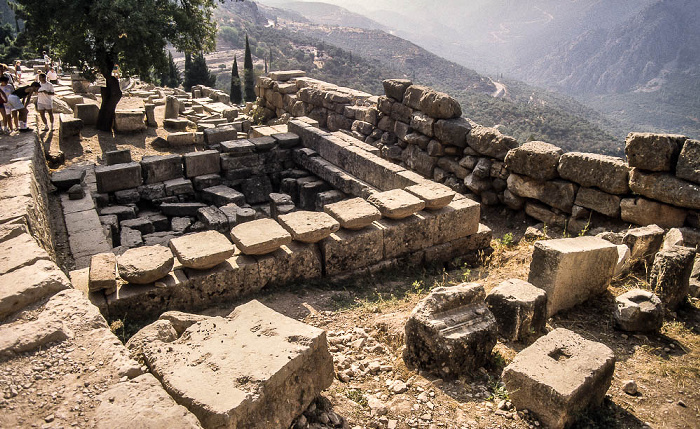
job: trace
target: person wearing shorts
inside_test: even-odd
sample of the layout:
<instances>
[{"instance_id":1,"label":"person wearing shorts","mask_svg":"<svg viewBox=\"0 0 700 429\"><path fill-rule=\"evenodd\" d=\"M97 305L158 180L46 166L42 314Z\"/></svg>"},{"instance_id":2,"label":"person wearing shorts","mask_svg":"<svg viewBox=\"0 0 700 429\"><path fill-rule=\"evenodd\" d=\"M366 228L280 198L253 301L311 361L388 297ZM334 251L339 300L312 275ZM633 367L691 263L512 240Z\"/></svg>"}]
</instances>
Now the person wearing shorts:
<instances>
[{"instance_id":1,"label":"person wearing shorts","mask_svg":"<svg viewBox=\"0 0 700 429\"><path fill-rule=\"evenodd\" d=\"M48 123L46 119L46 113L48 112L51 124L50 128L53 129L54 122L53 107L53 102L54 88L52 84L47 81L47 75L42 72L39 76L40 87L37 91L37 109L44 124L44 130L49 129Z\"/></svg>"},{"instance_id":2,"label":"person wearing shorts","mask_svg":"<svg viewBox=\"0 0 700 429\"><path fill-rule=\"evenodd\" d=\"M8 97L8 104L10 105L13 117L18 120L17 124L20 132L28 132L33 130L27 127L27 123L28 111L27 106L32 96L42 85L38 82L34 82L30 85L18 88Z\"/></svg>"},{"instance_id":3,"label":"person wearing shorts","mask_svg":"<svg viewBox=\"0 0 700 429\"><path fill-rule=\"evenodd\" d=\"M13 128L12 118L11 111L11 107L9 103L9 97L14 90L14 87L10 84L10 80L8 76L0 75L0 91L3 92L5 101L2 107L3 126L4 130L8 133L12 132Z\"/></svg>"},{"instance_id":4,"label":"person wearing shorts","mask_svg":"<svg viewBox=\"0 0 700 429\"><path fill-rule=\"evenodd\" d=\"M50 68L46 75L49 82L54 85L58 84L58 76L56 71L54 67L50 67Z\"/></svg>"}]
</instances>

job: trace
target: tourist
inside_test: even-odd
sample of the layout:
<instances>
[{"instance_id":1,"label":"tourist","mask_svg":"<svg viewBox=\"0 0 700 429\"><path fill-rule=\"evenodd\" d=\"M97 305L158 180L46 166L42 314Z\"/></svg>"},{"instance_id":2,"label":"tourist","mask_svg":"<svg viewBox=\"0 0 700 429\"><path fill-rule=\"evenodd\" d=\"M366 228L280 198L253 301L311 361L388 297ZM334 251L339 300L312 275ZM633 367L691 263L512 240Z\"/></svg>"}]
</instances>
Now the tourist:
<instances>
[{"instance_id":1,"label":"tourist","mask_svg":"<svg viewBox=\"0 0 700 429\"><path fill-rule=\"evenodd\" d=\"M0 63L0 76L6 76L9 80L9 84L13 86L14 86L14 78L10 72L9 73L9 69L7 65L3 63Z\"/></svg>"},{"instance_id":2,"label":"tourist","mask_svg":"<svg viewBox=\"0 0 700 429\"><path fill-rule=\"evenodd\" d=\"M42 120L44 124L44 130L49 129L45 114L48 112L51 124L50 129L53 129L54 122L53 107L53 102L54 88L51 82L47 82L47 75L43 73L39 74L39 80L40 86L37 92L38 93L37 100L37 110L40 114Z\"/></svg>"},{"instance_id":3,"label":"tourist","mask_svg":"<svg viewBox=\"0 0 700 429\"><path fill-rule=\"evenodd\" d=\"M46 75L47 79L50 83L54 85L58 84L58 76L56 71L54 67L52 65Z\"/></svg>"},{"instance_id":4,"label":"tourist","mask_svg":"<svg viewBox=\"0 0 700 429\"><path fill-rule=\"evenodd\" d=\"M6 126L7 120L7 115L5 109L5 103L7 103L7 96L4 91L0 90L0 114L2 117L1 131L8 134L12 131ZM4 80L5 86L7 83L7 79L3 77L0 77L0 86Z\"/></svg>"},{"instance_id":5,"label":"tourist","mask_svg":"<svg viewBox=\"0 0 700 429\"><path fill-rule=\"evenodd\" d=\"M15 70L16 82L18 86L21 82L21 73L22 75L21 66L21 61L19 60L18 59L15 63Z\"/></svg>"},{"instance_id":6,"label":"tourist","mask_svg":"<svg viewBox=\"0 0 700 429\"><path fill-rule=\"evenodd\" d=\"M34 82L30 85L18 88L8 97L8 103L11 107L12 114L16 124L18 127L20 132L26 132L33 130L27 127L27 123L28 111L27 106L30 100L32 94L36 92L42 85L38 82Z\"/></svg>"},{"instance_id":7,"label":"tourist","mask_svg":"<svg viewBox=\"0 0 700 429\"><path fill-rule=\"evenodd\" d=\"M52 62L51 58L49 56L46 51L43 51L43 56L45 68L45 71L48 71L51 66Z\"/></svg>"},{"instance_id":8,"label":"tourist","mask_svg":"<svg viewBox=\"0 0 700 429\"><path fill-rule=\"evenodd\" d=\"M11 111L11 107L9 103L9 97L14 90L13 84L10 84L10 80L8 76L0 74L0 90L3 92L5 100L7 100L4 104L2 109L3 125L5 132L9 133L13 131L13 127Z\"/></svg>"}]
</instances>

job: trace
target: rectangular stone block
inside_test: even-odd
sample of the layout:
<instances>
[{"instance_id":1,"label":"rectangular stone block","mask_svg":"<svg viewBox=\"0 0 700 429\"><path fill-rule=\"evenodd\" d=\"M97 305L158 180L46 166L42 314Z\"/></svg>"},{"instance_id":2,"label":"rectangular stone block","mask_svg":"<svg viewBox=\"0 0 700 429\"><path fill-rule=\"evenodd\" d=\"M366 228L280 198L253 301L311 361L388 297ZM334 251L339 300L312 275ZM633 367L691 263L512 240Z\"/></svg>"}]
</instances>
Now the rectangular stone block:
<instances>
[{"instance_id":1,"label":"rectangular stone block","mask_svg":"<svg viewBox=\"0 0 700 429\"><path fill-rule=\"evenodd\" d=\"M323 264L327 277L367 267L383 260L383 230L380 226L374 224L357 231L353 231L342 229L318 243L323 257Z\"/></svg>"},{"instance_id":2,"label":"rectangular stone block","mask_svg":"<svg viewBox=\"0 0 700 429\"><path fill-rule=\"evenodd\" d=\"M162 156L144 156L141 161L142 173L145 184L151 184L184 177L183 176L183 172L182 159L180 155L164 155Z\"/></svg>"},{"instance_id":3,"label":"rectangular stone block","mask_svg":"<svg viewBox=\"0 0 700 429\"><path fill-rule=\"evenodd\" d=\"M603 293L612 279L618 256L617 246L600 238L583 236L582 237L537 241L535 245L528 280L532 284L545 290L547 294L547 305L548 317L579 304L596 295Z\"/></svg>"},{"instance_id":4,"label":"rectangular stone block","mask_svg":"<svg viewBox=\"0 0 700 429\"><path fill-rule=\"evenodd\" d=\"M700 141L696 140L688 139L685 142L679 156L676 168L676 176L681 179L687 180L695 183L700 184Z\"/></svg>"},{"instance_id":5,"label":"rectangular stone block","mask_svg":"<svg viewBox=\"0 0 700 429\"><path fill-rule=\"evenodd\" d=\"M229 204L245 205L245 198L243 194L225 185L219 185L212 187L206 188L202 190L202 199L206 202L213 204L219 207Z\"/></svg>"},{"instance_id":6,"label":"rectangular stone block","mask_svg":"<svg viewBox=\"0 0 700 429\"><path fill-rule=\"evenodd\" d=\"M196 269L184 268L192 290L196 291L195 295L202 303L197 305L201 307L225 300L234 300L259 291L264 285L261 280L257 260L253 257L242 255L235 255L215 267L208 269Z\"/></svg>"},{"instance_id":7,"label":"rectangular stone block","mask_svg":"<svg viewBox=\"0 0 700 429\"><path fill-rule=\"evenodd\" d=\"M121 133L126 133L137 132L146 130L145 115L145 109L132 109L124 110L116 110L114 120L114 131Z\"/></svg>"},{"instance_id":8,"label":"rectangular stone block","mask_svg":"<svg viewBox=\"0 0 700 429\"><path fill-rule=\"evenodd\" d=\"M596 187L605 192L612 194L625 194L629 192L628 180L629 176L629 166L620 158L598 154L574 152L570 152L562 155L559 161L558 171L560 176L565 179L579 184L585 187Z\"/></svg>"},{"instance_id":9,"label":"rectangular stone block","mask_svg":"<svg viewBox=\"0 0 700 429\"><path fill-rule=\"evenodd\" d=\"M95 125L97 122L99 111L99 107L97 104L89 103L87 104L76 104L74 108L74 117L82 120L84 125Z\"/></svg>"},{"instance_id":10,"label":"rectangular stone block","mask_svg":"<svg viewBox=\"0 0 700 429\"><path fill-rule=\"evenodd\" d=\"M680 208L654 201L641 197L627 198L621 200L621 217L623 221L643 226L648 225L657 225L670 228L683 226L685 222L688 212Z\"/></svg>"},{"instance_id":11,"label":"rectangular stone block","mask_svg":"<svg viewBox=\"0 0 700 429\"><path fill-rule=\"evenodd\" d=\"M194 189L191 180L183 178L177 178L175 179L164 181L166 196L187 195L194 195Z\"/></svg>"},{"instance_id":12,"label":"rectangular stone block","mask_svg":"<svg viewBox=\"0 0 700 429\"><path fill-rule=\"evenodd\" d=\"M118 149L120 150L107 151L103 153L103 158L107 166L112 165L132 162L131 155L131 151L128 149Z\"/></svg>"},{"instance_id":13,"label":"rectangular stone block","mask_svg":"<svg viewBox=\"0 0 700 429\"><path fill-rule=\"evenodd\" d=\"M433 246L435 238L438 234L438 225L435 218L431 213L422 211L399 220L384 218L373 223L383 229L383 249L384 259L390 259L406 255L413 252Z\"/></svg>"},{"instance_id":14,"label":"rectangular stone block","mask_svg":"<svg viewBox=\"0 0 700 429\"><path fill-rule=\"evenodd\" d=\"M434 239L434 244L439 244L451 241L474 234L478 231L479 227L480 213L480 204L467 198L453 200L445 208L431 212L437 223L437 230Z\"/></svg>"},{"instance_id":15,"label":"rectangular stone block","mask_svg":"<svg viewBox=\"0 0 700 429\"><path fill-rule=\"evenodd\" d=\"M135 162L120 164L109 166L95 166L95 173L98 193L106 193L125 189L136 188L142 184L142 169L140 164Z\"/></svg>"},{"instance_id":16,"label":"rectangular stone block","mask_svg":"<svg viewBox=\"0 0 700 429\"><path fill-rule=\"evenodd\" d=\"M322 276L322 264L320 251L316 245L294 241L289 244L282 246L277 250L269 254L256 257L260 272L260 276L263 287L278 286L284 285L289 283L319 278Z\"/></svg>"},{"instance_id":17,"label":"rectangular stone block","mask_svg":"<svg viewBox=\"0 0 700 429\"><path fill-rule=\"evenodd\" d=\"M88 288L88 292L107 291L104 293L114 293L117 289L117 279L116 268L117 264L116 257L113 253L100 253L102 254L93 255L90 262Z\"/></svg>"},{"instance_id":18,"label":"rectangular stone block","mask_svg":"<svg viewBox=\"0 0 700 429\"><path fill-rule=\"evenodd\" d=\"M576 205L590 209L610 217L617 218L620 216L620 205L621 199L619 196L613 195L591 188L585 188L581 187L577 193L575 203Z\"/></svg>"},{"instance_id":19,"label":"rectangular stone block","mask_svg":"<svg viewBox=\"0 0 700 429\"><path fill-rule=\"evenodd\" d=\"M224 126L220 126L212 129L204 129L204 140L206 145L211 146L225 141L232 140L236 140L238 137L238 131L234 125L228 125Z\"/></svg>"},{"instance_id":20,"label":"rectangular stone block","mask_svg":"<svg viewBox=\"0 0 700 429\"><path fill-rule=\"evenodd\" d=\"M191 178L204 175L220 173L220 156L218 151L212 150L188 153L183 156L186 178Z\"/></svg>"}]
</instances>

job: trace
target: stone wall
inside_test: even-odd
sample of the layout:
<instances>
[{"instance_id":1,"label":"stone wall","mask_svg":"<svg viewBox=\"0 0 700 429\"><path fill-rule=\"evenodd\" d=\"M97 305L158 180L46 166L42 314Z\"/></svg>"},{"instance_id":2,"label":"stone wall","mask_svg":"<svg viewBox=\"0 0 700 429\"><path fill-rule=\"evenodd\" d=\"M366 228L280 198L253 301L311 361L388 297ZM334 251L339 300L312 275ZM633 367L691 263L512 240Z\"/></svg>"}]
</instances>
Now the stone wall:
<instances>
[{"instance_id":1,"label":"stone wall","mask_svg":"<svg viewBox=\"0 0 700 429\"><path fill-rule=\"evenodd\" d=\"M405 80L393 79L384 81L385 95L376 96L305 77L302 71L272 73L259 79L256 89L261 107L270 115L299 117L308 116L330 131L341 131L373 146L381 157L450 187L457 192L478 196L484 205L504 205L515 210L524 210L528 215L548 224L567 228L576 233L600 215L640 225L655 224L670 227L687 225L698 227L700 205L700 143L683 136L631 133L626 142L626 159L589 153L565 153L560 148L544 142L529 142L522 144L492 128L482 126L462 117L460 105L447 95Z\"/></svg>"}]
</instances>

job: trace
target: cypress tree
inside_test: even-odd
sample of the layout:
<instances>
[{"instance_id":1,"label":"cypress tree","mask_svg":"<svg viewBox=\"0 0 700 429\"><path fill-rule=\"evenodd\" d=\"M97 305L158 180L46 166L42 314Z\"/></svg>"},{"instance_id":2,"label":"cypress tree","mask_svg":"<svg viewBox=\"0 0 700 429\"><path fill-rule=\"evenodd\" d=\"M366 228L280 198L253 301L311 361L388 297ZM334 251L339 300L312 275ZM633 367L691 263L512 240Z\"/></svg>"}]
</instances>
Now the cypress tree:
<instances>
[{"instance_id":1,"label":"cypress tree","mask_svg":"<svg viewBox=\"0 0 700 429\"><path fill-rule=\"evenodd\" d=\"M184 79L183 86L186 91L190 91L192 86L192 59L190 53L185 53L184 75Z\"/></svg>"},{"instance_id":2,"label":"cypress tree","mask_svg":"<svg viewBox=\"0 0 700 429\"><path fill-rule=\"evenodd\" d=\"M242 103L242 94L241 81L239 75L237 62L237 58L235 56L232 68L231 80L230 99L232 103L237 105Z\"/></svg>"},{"instance_id":3,"label":"cypress tree","mask_svg":"<svg viewBox=\"0 0 700 429\"><path fill-rule=\"evenodd\" d=\"M249 43L248 36L246 35L245 53L244 62L244 98L246 102L250 102L255 101L256 98L254 88L255 82L255 78L253 66L252 56Z\"/></svg>"},{"instance_id":4,"label":"cypress tree","mask_svg":"<svg viewBox=\"0 0 700 429\"><path fill-rule=\"evenodd\" d=\"M175 88L179 86L182 82L182 80L179 71L176 66L171 52L169 50L168 55L168 69L161 74L161 85L166 86L171 88Z\"/></svg>"},{"instance_id":5,"label":"cypress tree","mask_svg":"<svg viewBox=\"0 0 700 429\"><path fill-rule=\"evenodd\" d=\"M210 73L203 54L204 53L200 52L191 59L190 64L189 73L186 68L185 85L185 90L190 91L192 86L197 85L214 86L216 82L216 77Z\"/></svg>"}]
</instances>

